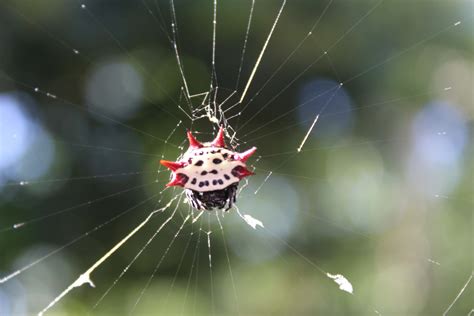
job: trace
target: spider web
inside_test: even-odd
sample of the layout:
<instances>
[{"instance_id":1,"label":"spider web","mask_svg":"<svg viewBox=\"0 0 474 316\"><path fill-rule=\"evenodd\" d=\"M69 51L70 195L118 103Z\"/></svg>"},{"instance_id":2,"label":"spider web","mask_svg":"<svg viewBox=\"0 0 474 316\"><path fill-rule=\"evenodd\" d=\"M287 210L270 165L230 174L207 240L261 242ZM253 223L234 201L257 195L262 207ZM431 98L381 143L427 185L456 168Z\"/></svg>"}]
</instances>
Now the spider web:
<instances>
[{"instance_id":1,"label":"spider web","mask_svg":"<svg viewBox=\"0 0 474 316\"><path fill-rule=\"evenodd\" d=\"M63 83L44 84L34 71L11 70L5 64L0 74L3 84L46 103L54 102L73 111L69 121L92 119L97 127L97 141L72 141L50 134L50 142L70 153L79 153L92 167L100 160L122 161L99 173L35 177L5 182L2 193L9 206L18 204L25 188L45 187L54 193L43 195L40 190L24 193L40 210L34 215L20 208L21 216L7 210L0 231L8 245L7 272L0 278L7 313L74 311L99 313L124 312L131 314L165 311L169 314L328 313L360 312L383 313L470 312L472 308L466 300L472 276L472 261L464 250L460 255L442 249L443 238L469 250L469 228L462 227L459 235L445 237L451 231L430 234L444 217L418 214L399 201L406 199L413 205L439 212L460 210L460 220L467 222L472 201L447 186L431 186L412 199L400 187L403 183L377 174L387 172L396 177L400 172L380 170L385 147L406 150L409 137L400 132L366 137L349 137L336 127L354 124L352 114L403 121L396 106L420 106L432 100L459 98L467 82L451 82L449 75L427 89L425 84L402 92L374 84L364 89L359 86L386 76L403 76L395 72L398 64L412 63L420 53L469 28L471 17L462 19L458 11L426 25L391 50L370 50L375 59L353 68L340 64L349 62L351 49L370 27L377 27L377 16L390 17L390 10L401 7L384 1L369 1L359 8L348 5L350 13L333 22L347 7L331 0L311 8L283 1L266 6L250 0L241 19L227 21L236 9L216 0L195 12L191 3L143 1L130 4L147 22L166 45L163 65L176 64L172 77L156 79L148 60L156 57L128 47L121 30L113 29L101 6L85 2L67 3L67 11L89 24L81 33L87 38L100 31L111 52L122 55L127 62L116 62L121 72L129 73L128 63L152 86L156 96L142 95L142 122L160 121L161 127L152 129L127 116L129 109L117 116L112 110L75 100L75 93L62 88ZM257 144L259 156L250 164L257 174L240 185L237 206L228 213L192 211L179 189L162 189L170 173L157 165L158 159L176 157L186 149L185 128L191 129L201 140L211 139L220 125L225 127L229 145L239 151ZM5 8L15 21L54 45L54 54L92 68L104 67L94 47L77 48L81 40L51 30L21 5L6 3ZM451 122L438 119L447 113L435 106L435 120L418 119L422 131L437 142L465 143ZM197 24L203 29L205 42L193 49L188 44ZM350 107L339 107L357 88L369 94ZM328 157L328 174L315 172L318 153ZM374 210L367 200L389 210L366 217L360 207ZM226 33L239 28L240 41L226 42ZM42 243L22 244L19 240L28 232ZM89 197L80 193L84 188L97 185L100 189ZM436 291L435 283L449 280L450 288ZM166 81L177 82L178 92L169 92ZM318 298L316 304L301 298L307 292ZM195 23L189 12L207 13ZM26 305L24 292L37 297ZM375 265L361 259L368 254L374 257ZM369 173L375 173L385 182L374 182ZM314 189L323 201L313 204ZM393 293L393 299L385 299L379 292ZM354 217L335 208L352 209ZM145 145L138 149L133 142L138 139ZM357 200L370 191L373 198ZM295 26L295 16L306 22ZM459 224L459 220L447 219L449 225ZM115 126L113 133L100 125ZM341 193L341 202L330 198ZM387 190L376 190L376 184L385 186ZM108 92L97 91L94 95L103 96ZM415 280L419 287L406 286ZM129 156L147 160L139 163ZM68 199L59 197L69 190ZM368 170L370 179L362 182ZM82 221L89 216L96 222ZM131 171L129 165L142 167ZM84 284L98 287L92 291ZM388 225L391 219L399 225Z\"/></svg>"}]
</instances>

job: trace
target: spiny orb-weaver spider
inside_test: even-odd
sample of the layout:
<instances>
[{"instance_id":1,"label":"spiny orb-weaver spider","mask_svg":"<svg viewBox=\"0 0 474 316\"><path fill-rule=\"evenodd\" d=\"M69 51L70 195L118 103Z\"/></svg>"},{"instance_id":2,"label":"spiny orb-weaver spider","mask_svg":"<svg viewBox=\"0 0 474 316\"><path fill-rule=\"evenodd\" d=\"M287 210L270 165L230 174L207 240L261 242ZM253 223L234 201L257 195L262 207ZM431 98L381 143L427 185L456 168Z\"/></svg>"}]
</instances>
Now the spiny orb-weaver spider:
<instances>
[{"instance_id":1,"label":"spiny orb-weaver spider","mask_svg":"<svg viewBox=\"0 0 474 316\"><path fill-rule=\"evenodd\" d=\"M211 210L215 208L222 209L226 207L225 211L229 210L236 201L237 190L239 181L246 177L255 174L247 169L246 162L251 155L258 149L254 147L242 153L235 152L227 148L224 139L224 128L221 126L216 137L212 142L202 143L195 139L191 132L188 129L187 134L189 142L189 147L180 160L174 161L161 160L160 163L172 171L172 180L165 186L180 186L184 188L186 196L190 204L197 210Z\"/></svg>"}]
</instances>

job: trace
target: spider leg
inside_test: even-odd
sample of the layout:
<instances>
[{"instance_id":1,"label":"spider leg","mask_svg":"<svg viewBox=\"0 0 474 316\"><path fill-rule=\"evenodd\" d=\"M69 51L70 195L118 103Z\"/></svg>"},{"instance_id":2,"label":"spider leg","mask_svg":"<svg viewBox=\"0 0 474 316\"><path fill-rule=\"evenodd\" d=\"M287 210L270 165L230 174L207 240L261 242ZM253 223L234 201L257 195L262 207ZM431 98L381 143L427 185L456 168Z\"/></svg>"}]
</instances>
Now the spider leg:
<instances>
[{"instance_id":1,"label":"spider leg","mask_svg":"<svg viewBox=\"0 0 474 316\"><path fill-rule=\"evenodd\" d=\"M224 211L224 212L228 212L232 207L233 206L232 197L229 197L228 200L228 206Z\"/></svg>"},{"instance_id":2,"label":"spider leg","mask_svg":"<svg viewBox=\"0 0 474 316\"><path fill-rule=\"evenodd\" d=\"M231 198L229 198L228 201L228 206L224 211L224 212L228 212L233 206L233 203Z\"/></svg>"},{"instance_id":3,"label":"spider leg","mask_svg":"<svg viewBox=\"0 0 474 316\"><path fill-rule=\"evenodd\" d=\"M227 200L228 200L228 206L225 210L226 212L232 208L234 203L236 202L237 186L233 186L229 188Z\"/></svg>"},{"instance_id":4,"label":"spider leg","mask_svg":"<svg viewBox=\"0 0 474 316\"><path fill-rule=\"evenodd\" d=\"M197 197L196 196L193 191L189 190L186 190L186 195L189 201L191 202L192 206L193 207L198 210L200 210L202 209L201 204Z\"/></svg>"}]
</instances>

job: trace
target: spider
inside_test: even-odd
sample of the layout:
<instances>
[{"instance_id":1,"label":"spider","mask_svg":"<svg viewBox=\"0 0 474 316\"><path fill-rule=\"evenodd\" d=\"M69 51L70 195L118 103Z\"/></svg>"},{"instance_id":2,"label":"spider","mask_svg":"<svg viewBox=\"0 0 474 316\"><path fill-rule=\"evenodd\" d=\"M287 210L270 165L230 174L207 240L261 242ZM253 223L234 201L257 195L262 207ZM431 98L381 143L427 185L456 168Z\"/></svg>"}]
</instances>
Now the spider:
<instances>
[{"instance_id":1,"label":"spider","mask_svg":"<svg viewBox=\"0 0 474 316\"><path fill-rule=\"evenodd\" d=\"M255 153L256 146L242 153L235 152L227 148L224 139L224 128L221 126L216 137L212 142L204 143L200 143L192 134L188 129L187 134L189 142L189 147L180 160L174 161L161 160L160 163L172 171L172 180L165 186L180 186L184 188L187 199L194 209L201 210L224 209L228 211L236 201L237 190L239 181L246 177L255 174L247 169L246 162L251 155Z\"/></svg>"}]
</instances>

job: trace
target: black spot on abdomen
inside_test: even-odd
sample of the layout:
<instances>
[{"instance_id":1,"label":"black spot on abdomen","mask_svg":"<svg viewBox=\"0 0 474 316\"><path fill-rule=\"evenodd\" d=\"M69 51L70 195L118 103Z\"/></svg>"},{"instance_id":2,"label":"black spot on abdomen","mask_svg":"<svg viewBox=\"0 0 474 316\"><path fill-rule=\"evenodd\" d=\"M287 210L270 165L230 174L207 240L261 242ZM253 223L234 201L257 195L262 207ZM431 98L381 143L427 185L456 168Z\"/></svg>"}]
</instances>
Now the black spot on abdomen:
<instances>
[{"instance_id":1,"label":"black spot on abdomen","mask_svg":"<svg viewBox=\"0 0 474 316\"><path fill-rule=\"evenodd\" d=\"M201 160L200 160L196 162L195 165L196 166L202 166L203 165L203 161Z\"/></svg>"}]
</instances>

